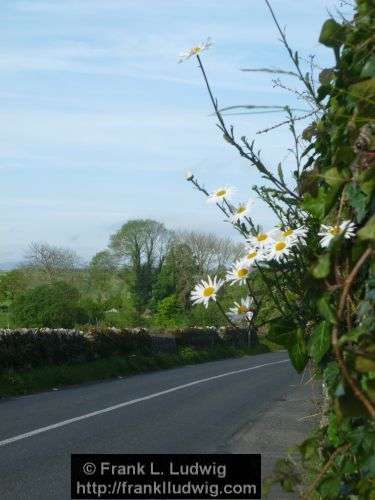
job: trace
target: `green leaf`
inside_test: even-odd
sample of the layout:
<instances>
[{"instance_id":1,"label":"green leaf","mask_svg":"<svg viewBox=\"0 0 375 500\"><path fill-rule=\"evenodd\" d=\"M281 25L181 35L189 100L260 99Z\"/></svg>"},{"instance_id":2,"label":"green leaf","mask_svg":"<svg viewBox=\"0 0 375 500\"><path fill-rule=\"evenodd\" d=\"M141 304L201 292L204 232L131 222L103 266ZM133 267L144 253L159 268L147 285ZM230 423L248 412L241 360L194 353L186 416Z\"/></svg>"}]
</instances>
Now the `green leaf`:
<instances>
[{"instance_id":1,"label":"green leaf","mask_svg":"<svg viewBox=\"0 0 375 500\"><path fill-rule=\"evenodd\" d=\"M317 91L318 102L324 99L325 97L331 93L332 89L331 85L320 85Z\"/></svg>"},{"instance_id":2,"label":"green leaf","mask_svg":"<svg viewBox=\"0 0 375 500\"><path fill-rule=\"evenodd\" d=\"M330 272L330 253L326 253L319 257L319 258L317 262L313 268L312 269L312 273L315 278L320 279L324 278L328 276Z\"/></svg>"},{"instance_id":3,"label":"green leaf","mask_svg":"<svg viewBox=\"0 0 375 500\"><path fill-rule=\"evenodd\" d=\"M366 78L375 76L375 54L373 54L367 61L364 66L363 68L360 76L363 78Z\"/></svg>"},{"instance_id":4,"label":"green leaf","mask_svg":"<svg viewBox=\"0 0 375 500\"><path fill-rule=\"evenodd\" d=\"M374 372L375 374L375 360L369 358L361 355L357 355L355 358L355 367L358 372L363 373Z\"/></svg>"},{"instance_id":5,"label":"green leaf","mask_svg":"<svg viewBox=\"0 0 375 500\"><path fill-rule=\"evenodd\" d=\"M323 219L330 209L337 198L337 188L331 187L326 189L321 186L318 191L318 195L314 197L309 193L305 193L302 203L302 207L309 212L315 217L319 219Z\"/></svg>"},{"instance_id":6,"label":"green leaf","mask_svg":"<svg viewBox=\"0 0 375 500\"><path fill-rule=\"evenodd\" d=\"M375 96L375 78L373 78L356 83L350 86L349 89L350 94L357 99L365 103L369 104Z\"/></svg>"},{"instance_id":7,"label":"green leaf","mask_svg":"<svg viewBox=\"0 0 375 500\"><path fill-rule=\"evenodd\" d=\"M321 85L329 85L332 80L335 74L334 68L324 68L319 74L319 81Z\"/></svg>"},{"instance_id":8,"label":"green leaf","mask_svg":"<svg viewBox=\"0 0 375 500\"><path fill-rule=\"evenodd\" d=\"M339 344L341 345L347 342L357 342L359 338L365 334L365 333L366 332L361 329L357 328L351 330L347 333L341 336L339 340Z\"/></svg>"},{"instance_id":9,"label":"green leaf","mask_svg":"<svg viewBox=\"0 0 375 500\"><path fill-rule=\"evenodd\" d=\"M281 181L284 182L284 177L281 163L279 163L277 168L278 170L278 174Z\"/></svg>"},{"instance_id":10,"label":"green leaf","mask_svg":"<svg viewBox=\"0 0 375 500\"><path fill-rule=\"evenodd\" d=\"M337 187L341 186L346 180L344 176L339 172L337 168L333 167L332 167L323 174L322 176L324 179L330 186Z\"/></svg>"},{"instance_id":11,"label":"green leaf","mask_svg":"<svg viewBox=\"0 0 375 500\"><path fill-rule=\"evenodd\" d=\"M305 367L308 360L308 356L304 334L304 331L299 328L293 332L290 345L289 344L288 350L289 356L293 365L297 372L301 372Z\"/></svg>"},{"instance_id":12,"label":"green leaf","mask_svg":"<svg viewBox=\"0 0 375 500\"><path fill-rule=\"evenodd\" d=\"M317 301L317 304L318 310L322 317L329 322L333 324L336 324L337 320L336 319L336 315L332 306L330 302L331 295L325 294Z\"/></svg>"},{"instance_id":13,"label":"green leaf","mask_svg":"<svg viewBox=\"0 0 375 500\"><path fill-rule=\"evenodd\" d=\"M365 216L367 212L367 206L369 199L367 195L362 192L358 185L350 184L346 190L346 193L348 197L348 200L355 212L358 222L361 222Z\"/></svg>"},{"instance_id":14,"label":"green leaf","mask_svg":"<svg viewBox=\"0 0 375 500\"><path fill-rule=\"evenodd\" d=\"M346 32L345 27L336 22L334 19L328 19L323 24L319 38L319 42L329 47L334 48L339 47L343 44L345 37Z\"/></svg>"},{"instance_id":15,"label":"green leaf","mask_svg":"<svg viewBox=\"0 0 375 500\"><path fill-rule=\"evenodd\" d=\"M322 321L320 324L315 327L312 333L309 343L309 351L310 355L316 363L319 363L330 348L331 342L331 327L330 323L326 321Z\"/></svg>"},{"instance_id":16,"label":"green leaf","mask_svg":"<svg viewBox=\"0 0 375 500\"><path fill-rule=\"evenodd\" d=\"M340 477L335 475L328 478L321 482L318 488L321 498L328 499L332 499L339 498L340 494L340 489L341 481Z\"/></svg>"},{"instance_id":17,"label":"green leaf","mask_svg":"<svg viewBox=\"0 0 375 500\"><path fill-rule=\"evenodd\" d=\"M270 322L269 331L266 337L269 340L277 344L287 348L291 344L293 340L292 336L293 330L296 326L291 321L284 318L278 318Z\"/></svg>"},{"instance_id":18,"label":"green leaf","mask_svg":"<svg viewBox=\"0 0 375 500\"><path fill-rule=\"evenodd\" d=\"M363 228L359 231L358 232L358 236L360 239L367 240L375 240L375 215L373 215Z\"/></svg>"}]
</instances>

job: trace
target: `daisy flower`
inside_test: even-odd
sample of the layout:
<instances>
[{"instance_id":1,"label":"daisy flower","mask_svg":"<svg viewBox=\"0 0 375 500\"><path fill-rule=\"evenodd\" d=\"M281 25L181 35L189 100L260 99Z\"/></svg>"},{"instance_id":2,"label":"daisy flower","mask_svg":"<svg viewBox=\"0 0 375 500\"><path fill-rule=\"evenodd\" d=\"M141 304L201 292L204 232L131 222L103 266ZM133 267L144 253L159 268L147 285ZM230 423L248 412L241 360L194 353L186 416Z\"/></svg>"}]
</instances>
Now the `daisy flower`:
<instances>
[{"instance_id":1,"label":"daisy flower","mask_svg":"<svg viewBox=\"0 0 375 500\"><path fill-rule=\"evenodd\" d=\"M194 177L194 175L191 171L187 171L185 174L185 178L187 181L191 181Z\"/></svg>"},{"instance_id":2,"label":"daisy flower","mask_svg":"<svg viewBox=\"0 0 375 500\"><path fill-rule=\"evenodd\" d=\"M278 240L284 239L288 241L294 241L298 240L304 243L308 231L306 227L302 226L296 228L286 227L285 229L275 228L269 232L273 239Z\"/></svg>"},{"instance_id":3,"label":"daisy flower","mask_svg":"<svg viewBox=\"0 0 375 500\"><path fill-rule=\"evenodd\" d=\"M212 193L209 195L208 199L208 203L217 203L224 200L226 198L230 198L234 192L234 188L225 186L227 187L221 187L217 189Z\"/></svg>"},{"instance_id":4,"label":"daisy flower","mask_svg":"<svg viewBox=\"0 0 375 500\"><path fill-rule=\"evenodd\" d=\"M250 236L247 241L253 246L259 248L263 248L267 247L274 241L271 235L271 231L267 232L260 232L256 235L254 236Z\"/></svg>"},{"instance_id":5,"label":"daisy flower","mask_svg":"<svg viewBox=\"0 0 375 500\"><path fill-rule=\"evenodd\" d=\"M236 283L240 284L244 284L250 273L250 263L244 259L238 261L234 264L232 268L227 274L227 281L232 281L231 285Z\"/></svg>"},{"instance_id":6,"label":"daisy flower","mask_svg":"<svg viewBox=\"0 0 375 500\"><path fill-rule=\"evenodd\" d=\"M210 38L207 38L207 40L198 45L191 48L179 54L180 60L179 58L179 63L180 63L194 56L198 56L199 55L204 51L211 47L212 43Z\"/></svg>"},{"instance_id":7,"label":"daisy flower","mask_svg":"<svg viewBox=\"0 0 375 500\"><path fill-rule=\"evenodd\" d=\"M267 260L276 260L278 263L284 256L287 257L290 253L291 248L296 244L296 240L288 240L284 238L273 242L267 250Z\"/></svg>"},{"instance_id":8,"label":"daisy flower","mask_svg":"<svg viewBox=\"0 0 375 500\"><path fill-rule=\"evenodd\" d=\"M234 306L228 310L228 315L232 321L241 321L245 320L250 321L253 315L251 308L253 301L252 297L249 296L241 299L240 303L234 301Z\"/></svg>"},{"instance_id":9,"label":"daisy flower","mask_svg":"<svg viewBox=\"0 0 375 500\"><path fill-rule=\"evenodd\" d=\"M249 247L247 251L248 252L244 258L243 260L247 261L250 265L261 259L263 256L263 252L255 247Z\"/></svg>"},{"instance_id":10,"label":"daisy flower","mask_svg":"<svg viewBox=\"0 0 375 500\"><path fill-rule=\"evenodd\" d=\"M249 200L247 203L243 203L239 204L230 218L231 222L234 223L241 221L248 215L251 209L255 202L253 200Z\"/></svg>"},{"instance_id":11,"label":"daisy flower","mask_svg":"<svg viewBox=\"0 0 375 500\"><path fill-rule=\"evenodd\" d=\"M340 225L333 225L335 226L321 224L321 231L317 234L321 237L320 243L323 248L328 247L331 242L335 237L343 235L344 239L349 239L355 236L355 225L352 221L348 220L344 220Z\"/></svg>"},{"instance_id":12,"label":"daisy flower","mask_svg":"<svg viewBox=\"0 0 375 500\"><path fill-rule=\"evenodd\" d=\"M216 275L213 280L208 275L207 281L203 280L195 286L194 290L191 293L191 299L194 305L201 303L207 308L210 300L216 301L216 295L217 293L224 283L224 280L217 279Z\"/></svg>"}]
</instances>

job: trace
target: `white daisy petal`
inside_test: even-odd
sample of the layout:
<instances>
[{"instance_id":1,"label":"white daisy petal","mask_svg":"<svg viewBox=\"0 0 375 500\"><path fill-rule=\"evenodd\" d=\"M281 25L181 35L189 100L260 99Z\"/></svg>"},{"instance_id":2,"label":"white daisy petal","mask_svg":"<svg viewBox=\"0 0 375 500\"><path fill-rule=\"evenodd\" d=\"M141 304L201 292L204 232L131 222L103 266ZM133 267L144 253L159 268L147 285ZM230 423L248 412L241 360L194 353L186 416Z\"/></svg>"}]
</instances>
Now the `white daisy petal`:
<instances>
[{"instance_id":1,"label":"white daisy petal","mask_svg":"<svg viewBox=\"0 0 375 500\"><path fill-rule=\"evenodd\" d=\"M265 248L269 246L274 240L272 236L273 230L266 232L261 231L258 234L254 236L250 236L247 241L252 246L258 248Z\"/></svg>"},{"instance_id":2,"label":"white daisy petal","mask_svg":"<svg viewBox=\"0 0 375 500\"><path fill-rule=\"evenodd\" d=\"M215 275L214 280L208 275L207 281L203 280L195 286L194 290L191 293L191 300L194 305L202 303L207 309L209 300L216 301L216 297L217 293L224 283L224 280L219 279L219 281Z\"/></svg>"},{"instance_id":3,"label":"white daisy petal","mask_svg":"<svg viewBox=\"0 0 375 500\"><path fill-rule=\"evenodd\" d=\"M228 310L228 315L231 320L236 322L251 321L253 314L252 307L253 301L252 297L249 296L241 299L240 303L234 301L234 306Z\"/></svg>"},{"instance_id":4,"label":"white daisy petal","mask_svg":"<svg viewBox=\"0 0 375 500\"><path fill-rule=\"evenodd\" d=\"M267 260L274 260L277 262L279 262L290 254L291 248L295 245L297 240L288 240L284 238L273 242L267 249Z\"/></svg>"},{"instance_id":5,"label":"white daisy petal","mask_svg":"<svg viewBox=\"0 0 375 500\"><path fill-rule=\"evenodd\" d=\"M224 186L226 187L220 187L218 188L210 194L207 200L208 203L218 203L224 200L225 199L230 199L233 194L236 190L232 187Z\"/></svg>"},{"instance_id":6,"label":"white daisy petal","mask_svg":"<svg viewBox=\"0 0 375 500\"><path fill-rule=\"evenodd\" d=\"M355 233L356 226L353 222L349 220L344 220L341 224L337 225L329 225L321 224L320 230L318 234L321 238L320 243L323 248L327 248L330 244L333 239L339 236L343 236L346 239L350 239L354 237Z\"/></svg>"},{"instance_id":7,"label":"white daisy petal","mask_svg":"<svg viewBox=\"0 0 375 500\"><path fill-rule=\"evenodd\" d=\"M234 283L240 284L244 284L249 276L251 269L251 264L245 259L241 259L234 264L231 269L227 274L226 278L229 283L230 281L232 286Z\"/></svg>"},{"instance_id":8,"label":"white daisy petal","mask_svg":"<svg viewBox=\"0 0 375 500\"><path fill-rule=\"evenodd\" d=\"M180 63L194 56L197 56L212 46L212 42L210 38L206 38L208 39L204 42L200 43L200 44L189 49L181 53L180 52L179 58L180 56L179 63Z\"/></svg>"},{"instance_id":9,"label":"white daisy petal","mask_svg":"<svg viewBox=\"0 0 375 500\"><path fill-rule=\"evenodd\" d=\"M254 200L248 200L248 202L246 203L240 203L233 213L230 218L231 222L234 223L241 222L244 218L248 216L254 204Z\"/></svg>"}]
</instances>

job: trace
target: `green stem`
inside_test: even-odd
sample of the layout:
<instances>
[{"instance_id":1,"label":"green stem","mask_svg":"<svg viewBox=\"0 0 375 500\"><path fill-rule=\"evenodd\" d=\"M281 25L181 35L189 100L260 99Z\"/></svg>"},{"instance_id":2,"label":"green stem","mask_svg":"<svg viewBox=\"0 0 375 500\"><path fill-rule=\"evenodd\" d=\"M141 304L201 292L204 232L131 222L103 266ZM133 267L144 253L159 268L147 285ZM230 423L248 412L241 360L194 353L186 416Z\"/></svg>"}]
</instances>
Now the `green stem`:
<instances>
[{"instance_id":1,"label":"green stem","mask_svg":"<svg viewBox=\"0 0 375 500\"><path fill-rule=\"evenodd\" d=\"M281 307L279 302L276 298L268 281L268 280L265 275L260 266L256 263L255 264L261 275L263 281L267 287L270 297L272 297L273 301L275 304L275 305L279 311L283 316L285 315L283 310Z\"/></svg>"},{"instance_id":2,"label":"green stem","mask_svg":"<svg viewBox=\"0 0 375 500\"><path fill-rule=\"evenodd\" d=\"M240 328L233 322L230 319L219 302L220 301L215 301L216 304L219 309L228 322L232 326L236 329L240 331Z\"/></svg>"}]
</instances>

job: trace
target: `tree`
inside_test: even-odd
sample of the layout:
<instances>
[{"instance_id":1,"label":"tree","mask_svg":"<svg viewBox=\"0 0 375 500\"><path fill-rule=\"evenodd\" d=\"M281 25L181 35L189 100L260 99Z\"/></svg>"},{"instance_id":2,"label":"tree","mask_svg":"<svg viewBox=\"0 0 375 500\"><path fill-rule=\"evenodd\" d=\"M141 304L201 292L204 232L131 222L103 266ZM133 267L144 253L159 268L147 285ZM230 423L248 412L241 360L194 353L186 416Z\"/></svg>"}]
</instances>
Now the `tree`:
<instances>
[{"instance_id":1,"label":"tree","mask_svg":"<svg viewBox=\"0 0 375 500\"><path fill-rule=\"evenodd\" d=\"M49 283L59 278L60 279L65 275L78 269L79 268L80 260L76 252L67 248L53 246L46 243L34 242L30 244L30 245L25 257L26 259L26 264L30 267L41 271L46 277Z\"/></svg>"},{"instance_id":2,"label":"tree","mask_svg":"<svg viewBox=\"0 0 375 500\"><path fill-rule=\"evenodd\" d=\"M172 233L165 228L164 224L148 219L140 219L138 220L131 220L124 224L110 239L110 243L109 247L125 266L127 271L126 276L129 282L137 311L141 313L150 299L155 276L160 269L166 254L171 239Z\"/></svg>"},{"instance_id":3,"label":"tree","mask_svg":"<svg viewBox=\"0 0 375 500\"><path fill-rule=\"evenodd\" d=\"M157 302L173 294L178 304L186 310L190 308L190 293L194 283L198 275L198 267L192 251L189 245L176 241L171 247L164 261L154 287L153 294L154 301Z\"/></svg>"},{"instance_id":4,"label":"tree","mask_svg":"<svg viewBox=\"0 0 375 500\"><path fill-rule=\"evenodd\" d=\"M86 314L79 305L79 293L77 289L65 282L60 281L50 284L41 285L31 289L16 297L11 307L11 314L15 324L24 327L54 327L71 328L77 323L85 323L88 319Z\"/></svg>"},{"instance_id":5,"label":"tree","mask_svg":"<svg viewBox=\"0 0 375 500\"><path fill-rule=\"evenodd\" d=\"M117 260L115 256L108 250L104 250L94 255L90 262L88 270L89 274L89 281L93 288L101 292L101 295L105 295L110 288L113 278L117 271Z\"/></svg>"},{"instance_id":6,"label":"tree","mask_svg":"<svg viewBox=\"0 0 375 500\"><path fill-rule=\"evenodd\" d=\"M23 269L15 269L10 271L9 271L0 276L0 302L4 302L11 301L17 296L26 290L28 283L27 277Z\"/></svg>"},{"instance_id":7,"label":"tree","mask_svg":"<svg viewBox=\"0 0 375 500\"><path fill-rule=\"evenodd\" d=\"M228 238L222 238L214 234L195 231L181 231L176 233L175 240L180 243L188 246L191 250L198 268L199 273L202 275L210 273L217 273L224 270L227 266L244 255L244 245L241 243L234 243L232 239Z\"/></svg>"}]
</instances>

